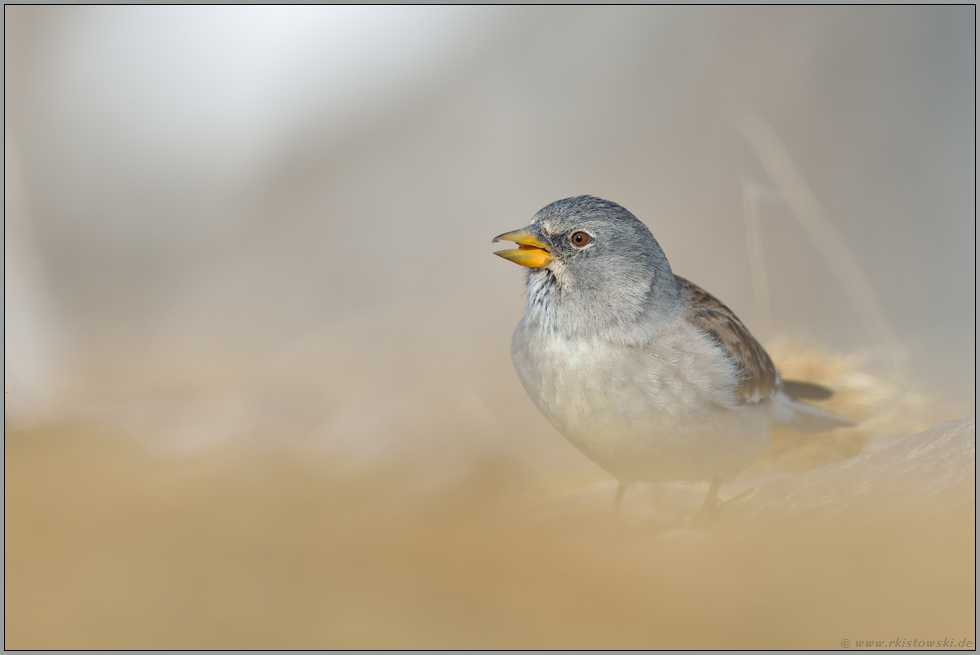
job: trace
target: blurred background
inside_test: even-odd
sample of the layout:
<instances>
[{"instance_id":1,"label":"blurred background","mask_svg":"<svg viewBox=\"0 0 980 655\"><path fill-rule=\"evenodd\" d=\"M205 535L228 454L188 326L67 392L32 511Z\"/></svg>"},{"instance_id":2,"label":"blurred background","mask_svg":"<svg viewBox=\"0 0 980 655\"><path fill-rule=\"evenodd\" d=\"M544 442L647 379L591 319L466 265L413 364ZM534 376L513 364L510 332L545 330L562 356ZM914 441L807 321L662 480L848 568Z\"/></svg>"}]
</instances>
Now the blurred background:
<instances>
[{"instance_id":1,"label":"blurred background","mask_svg":"<svg viewBox=\"0 0 980 655\"><path fill-rule=\"evenodd\" d=\"M649 541L665 530L664 501L635 496L632 519L611 523L612 481L558 435L527 399L509 362L509 335L523 311L523 271L491 255L494 235L524 226L541 206L571 195L592 194L621 203L650 227L676 270L726 302L771 351L787 377L808 377L838 389L837 409L863 421L860 428L816 442L783 435L749 474L775 477L847 457L881 441L975 414L975 6L810 8L13 7L5 7L5 636L7 647L837 647L847 620L863 628L974 626L960 568L929 572L931 605L916 606L875 577L856 617L837 608L833 585L811 597L826 630L780 608L827 577L787 559L777 573L745 543L695 557L688 547L662 557L678 579L647 557ZM843 555L826 564L848 580L868 572L861 559ZM753 599L734 614L716 592ZM865 557L895 542L879 539L856 549ZM682 506L699 489L673 489ZM875 561L908 563L892 551Z\"/></svg>"}]
</instances>

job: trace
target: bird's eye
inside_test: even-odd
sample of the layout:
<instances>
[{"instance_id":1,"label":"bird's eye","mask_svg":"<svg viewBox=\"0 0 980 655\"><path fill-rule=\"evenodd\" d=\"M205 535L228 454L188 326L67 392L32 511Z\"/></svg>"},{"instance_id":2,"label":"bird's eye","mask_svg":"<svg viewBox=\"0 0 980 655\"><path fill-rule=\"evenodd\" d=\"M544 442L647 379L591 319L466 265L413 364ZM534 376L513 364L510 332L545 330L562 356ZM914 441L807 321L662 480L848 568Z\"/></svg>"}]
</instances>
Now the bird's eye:
<instances>
[{"instance_id":1,"label":"bird's eye","mask_svg":"<svg viewBox=\"0 0 980 655\"><path fill-rule=\"evenodd\" d=\"M571 238L572 243L576 246L581 247L587 245L593 238L587 233L582 231L578 231L573 234Z\"/></svg>"}]
</instances>

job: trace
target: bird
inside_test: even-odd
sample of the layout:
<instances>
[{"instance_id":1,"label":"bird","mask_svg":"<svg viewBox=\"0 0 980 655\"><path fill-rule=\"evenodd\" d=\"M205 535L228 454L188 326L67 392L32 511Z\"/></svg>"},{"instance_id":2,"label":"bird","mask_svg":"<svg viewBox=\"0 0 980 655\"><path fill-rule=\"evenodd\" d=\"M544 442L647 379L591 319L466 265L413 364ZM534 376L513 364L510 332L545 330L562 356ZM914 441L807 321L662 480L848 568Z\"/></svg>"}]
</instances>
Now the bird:
<instances>
[{"instance_id":1,"label":"bird","mask_svg":"<svg viewBox=\"0 0 980 655\"><path fill-rule=\"evenodd\" d=\"M829 397L833 391L812 383L783 380L769 355L730 308L705 290L673 272L663 250L646 225L625 208L613 202L586 195L557 200L536 213L527 227L496 236L492 242L509 241L519 246L493 253L526 268L526 305L511 338L510 352L518 377L531 400L560 434L593 462L619 480L614 502L617 511L625 489L631 484L710 480L709 492L692 522L706 523L713 518L720 486L733 480L768 445L773 425L785 425L800 431L823 431L856 424L851 420L801 401Z\"/></svg>"}]
</instances>

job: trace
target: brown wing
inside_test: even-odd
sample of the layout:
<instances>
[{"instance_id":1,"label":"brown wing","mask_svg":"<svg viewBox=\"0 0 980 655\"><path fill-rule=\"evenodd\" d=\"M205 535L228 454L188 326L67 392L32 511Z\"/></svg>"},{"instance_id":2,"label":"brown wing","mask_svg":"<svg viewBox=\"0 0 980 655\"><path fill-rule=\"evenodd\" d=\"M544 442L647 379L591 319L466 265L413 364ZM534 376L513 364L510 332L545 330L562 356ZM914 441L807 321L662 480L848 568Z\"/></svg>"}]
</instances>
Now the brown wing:
<instances>
[{"instance_id":1,"label":"brown wing","mask_svg":"<svg viewBox=\"0 0 980 655\"><path fill-rule=\"evenodd\" d=\"M738 403L754 402L771 397L780 389L779 374L767 353L733 312L716 298L691 282L678 276L683 292L691 299L691 306L687 316L688 320L719 343L734 362L741 376L741 380L737 389Z\"/></svg>"}]
</instances>

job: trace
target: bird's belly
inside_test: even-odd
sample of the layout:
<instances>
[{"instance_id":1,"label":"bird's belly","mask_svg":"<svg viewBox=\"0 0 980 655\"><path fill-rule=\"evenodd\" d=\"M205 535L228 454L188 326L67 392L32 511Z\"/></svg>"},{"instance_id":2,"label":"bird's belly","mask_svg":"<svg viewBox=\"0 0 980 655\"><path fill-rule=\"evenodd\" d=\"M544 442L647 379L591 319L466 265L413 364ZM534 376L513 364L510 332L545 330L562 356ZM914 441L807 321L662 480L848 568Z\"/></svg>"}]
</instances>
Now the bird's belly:
<instances>
[{"instance_id":1,"label":"bird's belly","mask_svg":"<svg viewBox=\"0 0 980 655\"><path fill-rule=\"evenodd\" d=\"M639 349L602 342L578 340L543 334L523 335L519 326L512 344L512 354L519 377L533 401L559 432L592 460L622 481L696 480L713 478L732 479L767 444L770 432L768 405L734 405L731 392L732 374L726 359L714 360L715 353L687 335L664 335L655 348Z\"/></svg>"}]
</instances>

